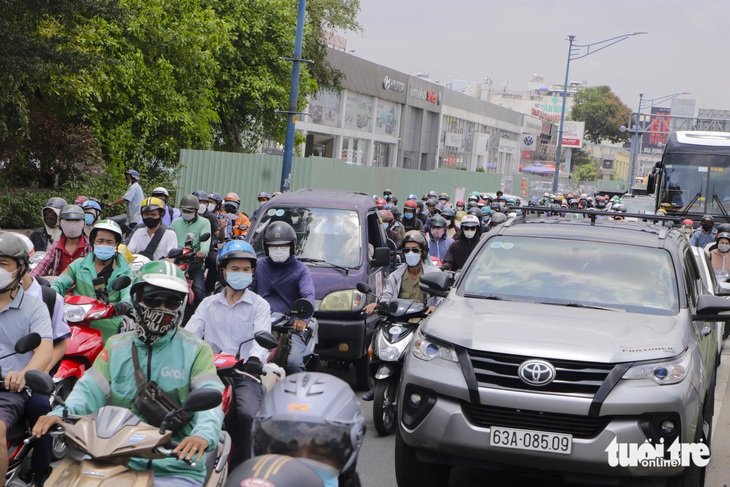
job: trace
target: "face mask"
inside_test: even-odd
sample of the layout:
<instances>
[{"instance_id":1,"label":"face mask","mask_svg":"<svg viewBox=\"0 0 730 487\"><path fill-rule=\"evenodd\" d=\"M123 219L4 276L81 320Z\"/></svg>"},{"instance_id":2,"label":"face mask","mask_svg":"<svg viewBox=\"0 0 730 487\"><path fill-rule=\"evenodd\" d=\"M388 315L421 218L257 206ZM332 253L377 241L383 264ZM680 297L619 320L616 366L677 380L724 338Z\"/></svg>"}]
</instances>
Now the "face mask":
<instances>
[{"instance_id":1,"label":"face mask","mask_svg":"<svg viewBox=\"0 0 730 487\"><path fill-rule=\"evenodd\" d=\"M93 251L94 255L101 261L106 261L114 257L117 251L116 247L112 246L100 245L95 245Z\"/></svg>"},{"instance_id":2,"label":"face mask","mask_svg":"<svg viewBox=\"0 0 730 487\"><path fill-rule=\"evenodd\" d=\"M207 204L199 204L198 214L202 215L203 214L204 214L207 208Z\"/></svg>"},{"instance_id":3,"label":"face mask","mask_svg":"<svg viewBox=\"0 0 730 487\"><path fill-rule=\"evenodd\" d=\"M414 215L413 213L409 212L405 213L404 214L404 218L408 220L409 220L413 219Z\"/></svg>"},{"instance_id":4,"label":"face mask","mask_svg":"<svg viewBox=\"0 0 730 487\"><path fill-rule=\"evenodd\" d=\"M61 230L66 237L72 239L79 238L82 234L85 223L83 220L61 220L59 225Z\"/></svg>"},{"instance_id":5,"label":"face mask","mask_svg":"<svg viewBox=\"0 0 730 487\"><path fill-rule=\"evenodd\" d=\"M245 289L249 287L252 282L253 278L253 274L245 272L232 272L226 271L226 275L225 277L227 284L231 288L236 291L240 291Z\"/></svg>"},{"instance_id":6,"label":"face mask","mask_svg":"<svg viewBox=\"0 0 730 487\"><path fill-rule=\"evenodd\" d=\"M726 252L730 251L730 244L719 244L718 246L718 250L723 253L728 253Z\"/></svg>"},{"instance_id":7,"label":"face mask","mask_svg":"<svg viewBox=\"0 0 730 487\"><path fill-rule=\"evenodd\" d=\"M703 230L707 231L706 232L711 230L712 229L714 225L711 223L703 223L701 226Z\"/></svg>"},{"instance_id":8,"label":"face mask","mask_svg":"<svg viewBox=\"0 0 730 487\"><path fill-rule=\"evenodd\" d=\"M383 222L382 225L385 231L386 230L389 228L389 223L387 222Z\"/></svg>"},{"instance_id":9,"label":"face mask","mask_svg":"<svg viewBox=\"0 0 730 487\"><path fill-rule=\"evenodd\" d=\"M194 213L182 213L181 215L184 220L188 222L189 222L195 219L196 218L196 214Z\"/></svg>"},{"instance_id":10,"label":"face mask","mask_svg":"<svg viewBox=\"0 0 730 487\"><path fill-rule=\"evenodd\" d=\"M182 319L185 306L184 303L176 310L171 310L161 307L149 307L138 301L135 305L138 318L137 322L138 326L135 327L136 335L139 340L148 345L152 344L161 338L169 331L177 326Z\"/></svg>"},{"instance_id":11,"label":"face mask","mask_svg":"<svg viewBox=\"0 0 730 487\"><path fill-rule=\"evenodd\" d=\"M269 257L273 262L280 263L285 262L289 258L290 254L290 250L287 246L286 248L269 248Z\"/></svg>"},{"instance_id":12,"label":"face mask","mask_svg":"<svg viewBox=\"0 0 730 487\"><path fill-rule=\"evenodd\" d=\"M405 254L405 258L406 262L409 267L414 267L418 265L421 261L421 256L422 255L411 252Z\"/></svg>"},{"instance_id":13,"label":"face mask","mask_svg":"<svg viewBox=\"0 0 730 487\"><path fill-rule=\"evenodd\" d=\"M95 217L93 214L88 214L87 212L84 217L85 224L90 226L91 225L94 223Z\"/></svg>"},{"instance_id":14,"label":"face mask","mask_svg":"<svg viewBox=\"0 0 730 487\"><path fill-rule=\"evenodd\" d=\"M465 238L470 239L474 237L476 233L476 230L464 230L464 234Z\"/></svg>"},{"instance_id":15,"label":"face mask","mask_svg":"<svg viewBox=\"0 0 730 487\"><path fill-rule=\"evenodd\" d=\"M447 225L447 226L451 226L452 222L453 221L449 218L445 218Z\"/></svg>"},{"instance_id":16,"label":"face mask","mask_svg":"<svg viewBox=\"0 0 730 487\"><path fill-rule=\"evenodd\" d=\"M457 211L464 211L464 206L458 206L456 207Z\"/></svg>"},{"instance_id":17,"label":"face mask","mask_svg":"<svg viewBox=\"0 0 730 487\"><path fill-rule=\"evenodd\" d=\"M0 291L6 290L10 285L14 283L15 279L12 275L18 271L10 272L4 269L0 268Z\"/></svg>"},{"instance_id":18,"label":"face mask","mask_svg":"<svg viewBox=\"0 0 730 487\"><path fill-rule=\"evenodd\" d=\"M209 203L207 206L208 211L212 213L216 211L217 205L218 204L213 203Z\"/></svg>"},{"instance_id":19,"label":"face mask","mask_svg":"<svg viewBox=\"0 0 730 487\"><path fill-rule=\"evenodd\" d=\"M44 220L44 224L50 228L55 228L58 224L58 217L55 213L51 214L44 215L43 220Z\"/></svg>"},{"instance_id":20,"label":"face mask","mask_svg":"<svg viewBox=\"0 0 730 487\"><path fill-rule=\"evenodd\" d=\"M149 229L150 229L154 228L158 226L161 220L161 218L143 218L143 222L145 226Z\"/></svg>"},{"instance_id":21,"label":"face mask","mask_svg":"<svg viewBox=\"0 0 730 487\"><path fill-rule=\"evenodd\" d=\"M443 237L444 233L444 229L442 228L432 228L431 230L431 234L433 238L437 240Z\"/></svg>"}]
</instances>

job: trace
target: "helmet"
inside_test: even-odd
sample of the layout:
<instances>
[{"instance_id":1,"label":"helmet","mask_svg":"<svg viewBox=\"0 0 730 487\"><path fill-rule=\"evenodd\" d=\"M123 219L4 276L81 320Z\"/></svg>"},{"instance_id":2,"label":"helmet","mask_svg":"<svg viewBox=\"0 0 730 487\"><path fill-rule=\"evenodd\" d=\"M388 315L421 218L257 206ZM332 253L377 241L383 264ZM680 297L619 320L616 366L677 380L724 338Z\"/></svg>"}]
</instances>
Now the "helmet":
<instances>
[{"instance_id":1,"label":"helmet","mask_svg":"<svg viewBox=\"0 0 730 487\"><path fill-rule=\"evenodd\" d=\"M260 201L265 198L267 200L271 199L269 194L265 192L261 192L257 197L258 200Z\"/></svg>"},{"instance_id":2,"label":"helmet","mask_svg":"<svg viewBox=\"0 0 730 487\"><path fill-rule=\"evenodd\" d=\"M290 252L292 256L294 253L297 241L297 236L293 227L284 221L274 221L268 225L264 233L263 243L264 251L268 257L269 252L268 249L269 245L282 245L288 243L290 244Z\"/></svg>"},{"instance_id":3,"label":"helmet","mask_svg":"<svg viewBox=\"0 0 730 487\"><path fill-rule=\"evenodd\" d=\"M467 201L472 202L470 201L478 202L480 198L479 196L473 194L468 197Z\"/></svg>"},{"instance_id":4,"label":"helmet","mask_svg":"<svg viewBox=\"0 0 730 487\"><path fill-rule=\"evenodd\" d=\"M435 214L441 214L442 210L443 212L444 207L442 204L438 203L432 210L432 213Z\"/></svg>"},{"instance_id":5,"label":"helmet","mask_svg":"<svg viewBox=\"0 0 730 487\"><path fill-rule=\"evenodd\" d=\"M151 194L153 196L163 196L167 198L169 198L169 192L163 187L155 187Z\"/></svg>"},{"instance_id":6,"label":"helmet","mask_svg":"<svg viewBox=\"0 0 730 487\"><path fill-rule=\"evenodd\" d=\"M444 228L448 226L447 222L446 221L442 216L438 215L433 217L432 217L430 221L430 227L433 228L435 227L440 228Z\"/></svg>"},{"instance_id":7,"label":"helmet","mask_svg":"<svg viewBox=\"0 0 730 487\"><path fill-rule=\"evenodd\" d=\"M354 471L359 450L362 444L365 430L365 421L358 401L349 385L341 379L329 374L313 372L303 372L288 376L280 381L265 395L260 409L254 420L254 454L276 453L294 456L302 449L309 447L329 448L330 452L327 456L341 472ZM306 408L291 408L292 403L306 405Z\"/></svg>"},{"instance_id":8,"label":"helmet","mask_svg":"<svg viewBox=\"0 0 730 487\"><path fill-rule=\"evenodd\" d=\"M404 209L410 209L415 211L418 207L416 201L409 199L404 204Z\"/></svg>"},{"instance_id":9,"label":"helmet","mask_svg":"<svg viewBox=\"0 0 730 487\"><path fill-rule=\"evenodd\" d=\"M430 198L438 199L438 197L437 193L433 190L432 190L428 192L427 195Z\"/></svg>"},{"instance_id":10,"label":"helmet","mask_svg":"<svg viewBox=\"0 0 730 487\"><path fill-rule=\"evenodd\" d=\"M434 207L438 204L439 204L437 199L433 198L429 198L425 203L427 207L428 206Z\"/></svg>"},{"instance_id":11,"label":"helmet","mask_svg":"<svg viewBox=\"0 0 730 487\"><path fill-rule=\"evenodd\" d=\"M73 204L79 205L79 206L83 205L84 202L88 201L88 197L87 197L83 195L79 195L73 200Z\"/></svg>"},{"instance_id":12,"label":"helmet","mask_svg":"<svg viewBox=\"0 0 730 487\"><path fill-rule=\"evenodd\" d=\"M23 234L18 232L11 232L15 235L23 242L25 246L28 253L29 259L34 255L35 250L34 245L30 238Z\"/></svg>"},{"instance_id":13,"label":"helmet","mask_svg":"<svg viewBox=\"0 0 730 487\"><path fill-rule=\"evenodd\" d=\"M149 345L163 337L166 333L180 325L183 319L188 292L188 284L182 271L175 265L166 260L149 262L141 267L131 286L131 295L137 318L136 335L139 340ZM164 298L166 307L161 307L161 302Z\"/></svg>"},{"instance_id":14,"label":"helmet","mask_svg":"<svg viewBox=\"0 0 730 487\"><path fill-rule=\"evenodd\" d=\"M198 201L206 201L207 203L208 198L208 194L204 191L200 190L196 190L191 194L197 197Z\"/></svg>"},{"instance_id":15,"label":"helmet","mask_svg":"<svg viewBox=\"0 0 730 487\"><path fill-rule=\"evenodd\" d=\"M414 242L418 244L422 250L421 255L421 260L426 260L428 257L429 248L428 243L424 236L420 231L416 230L411 230L406 232L404 237L401 243L401 249L404 248L406 243L410 242Z\"/></svg>"},{"instance_id":16,"label":"helmet","mask_svg":"<svg viewBox=\"0 0 730 487\"><path fill-rule=\"evenodd\" d=\"M491 219L491 223L494 224L499 224L503 223L508 220L507 219L507 215L502 212L496 212L492 215Z\"/></svg>"},{"instance_id":17,"label":"helmet","mask_svg":"<svg viewBox=\"0 0 730 487\"><path fill-rule=\"evenodd\" d=\"M410 194L407 199L410 200L418 200L418 198L416 194Z\"/></svg>"},{"instance_id":18,"label":"helmet","mask_svg":"<svg viewBox=\"0 0 730 487\"><path fill-rule=\"evenodd\" d=\"M73 205L65 205L59 214L59 218L65 220L84 220L84 212L80 206L71 204Z\"/></svg>"},{"instance_id":19,"label":"helmet","mask_svg":"<svg viewBox=\"0 0 730 487\"><path fill-rule=\"evenodd\" d=\"M379 198L375 200L375 202L376 206L380 209L384 208L386 204L387 203L385 199L381 198Z\"/></svg>"},{"instance_id":20,"label":"helmet","mask_svg":"<svg viewBox=\"0 0 730 487\"><path fill-rule=\"evenodd\" d=\"M730 231L730 224L721 224L718 228L718 232ZM690 219L686 219L682 221L682 225L694 226L694 222Z\"/></svg>"},{"instance_id":21,"label":"helmet","mask_svg":"<svg viewBox=\"0 0 730 487\"><path fill-rule=\"evenodd\" d=\"M619 212L627 212L627 209L625 205L620 203L614 206L613 207L614 211Z\"/></svg>"},{"instance_id":22,"label":"helmet","mask_svg":"<svg viewBox=\"0 0 730 487\"><path fill-rule=\"evenodd\" d=\"M268 454L251 458L241 464L228 474L225 487L254 486L279 487L286 487L295 485L299 487L325 487L319 476L310 466L294 457L280 455Z\"/></svg>"},{"instance_id":23,"label":"helmet","mask_svg":"<svg viewBox=\"0 0 730 487\"><path fill-rule=\"evenodd\" d=\"M208 194L208 201L212 200L216 202L218 204L216 205L221 205L223 201L223 200L222 196L218 193L217 192L213 192Z\"/></svg>"},{"instance_id":24,"label":"helmet","mask_svg":"<svg viewBox=\"0 0 730 487\"><path fill-rule=\"evenodd\" d=\"M424 208L424 202L420 200L417 200L416 203L417 207L422 211Z\"/></svg>"},{"instance_id":25,"label":"helmet","mask_svg":"<svg viewBox=\"0 0 730 487\"><path fill-rule=\"evenodd\" d=\"M724 238L730 240L730 232L718 232L718 234L716 236L715 241L717 242L722 238Z\"/></svg>"},{"instance_id":26,"label":"helmet","mask_svg":"<svg viewBox=\"0 0 730 487\"><path fill-rule=\"evenodd\" d=\"M123 238L122 230L118 224L114 221L109 219L105 219L98 222L92 229L90 233L90 240L92 245L99 230L106 230L114 233L117 244L121 243Z\"/></svg>"},{"instance_id":27,"label":"helmet","mask_svg":"<svg viewBox=\"0 0 730 487\"><path fill-rule=\"evenodd\" d=\"M391 195L389 199L389 202L394 205L397 205L398 201L398 199L396 195Z\"/></svg>"},{"instance_id":28,"label":"helmet","mask_svg":"<svg viewBox=\"0 0 730 487\"><path fill-rule=\"evenodd\" d=\"M469 209L468 214L470 215L474 215L480 222L483 218L483 210L477 207L474 207Z\"/></svg>"},{"instance_id":29,"label":"helmet","mask_svg":"<svg viewBox=\"0 0 730 487\"><path fill-rule=\"evenodd\" d=\"M465 201L463 200L457 200L456 202L456 206L465 206Z\"/></svg>"},{"instance_id":30,"label":"helmet","mask_svg":"<svg viewBox=\"0 0 730 487\"><path fill-rule=\"evenodd\" d=\"M67 202L62 198L58 197L51 197L46 203L44 207L44 208L48 208L63 209L66 205L67 207Z\"/></svg>"},{"instance_id":31,"label":"helmet","mask_svg":"<svg viewBox=\"0 0 730 487\"><path fill-rule=\"evenodd\" d=\"M548 198L550 197L550 193L549 192L545 192L543 195L544 198Z\"/></svg>"},{"instance_id":32,"label":"helmet","mask_svg":"<svg viewBox=\"0 0 730 487\"><path fill-rule=\"evenodd\" d=\"M100 205L97 201L89 199L83 203L82 202L81 208L85 211L90 209L97 210L100 214L102 210Z\"/></svg>"},{"instance_id":33,"label":"helmet","mask_svg":"<svg viewBox=\"0 0 730 487\"><path fill-rule=\"evenodd\" d=\"M714 223L714 217L711 215L705 215L701 218L701 222L708 221Z\"/></svg>"},{"instance_id":34,"label":"helmet","mask_svg":"<svg viewBox=\"0 0 730 487\"><path fill-rule=\"evenodd\" d=\"M449 195L446 193L440 193L438 197L439 200L444 200L449 201L450 199Z\"/></svg>"},{"instance_id":35,"label":"helmet","mask_svg":"<svg viewBox=\"0 0 730 487\"><path fill-rule=\"evenodd\" d=\"M18 265L24 265L24 271L17 276L15 282L12 286L14 288L28 269L29 259L29 253L26 242L17 235L13 233L9 232L0 231L0 256L9 257L15 260Z\"/></svg>"},{"instance_id":36,"label":"helmet","mask_svg":"<svg viewBox=\"0 0 730 487\"><path fill-rule=\"evenodd\" d=\"M480 226L480 219L476 215L472 214L466 214L461 220L460 224L461 228L476 228Z\"/></svg>"},{"instance_id":37,"label":"helmet","mask_svg":"<svg viewBox=\"0 0 730 487\"><path fill-rule=\"evenodd\" d=\"M392 190L390 189L386 189L383 191L383 195L392 195Z\"/></svg>"},{"instance_id":38,"label":"helmet","mask_svg":"<svg viewBox=\"0 0 730 487\"><path fill-rule=\"evenodd\" d=\"M730 232L730 223L722 223L724 224L720 224L717 228L717 231L718 233L723 232ZM694 225L693 224L693 223L690 219L690 224Z\"/></svg>"},{"instance_id":39,"label":"helmet","mask_svg":"<svg viewBox=\"0 0 730 487\"><path fill-rule=\"evenodd\" d=\"M455 213L454 209L446 207L441 213L441 216L446 218L446 217L454 219Z\"/></svg>"},{"instance_id":40,"label":"helmet","mask_svg":"<svg viewBox=\"0 0 730 487\"><path fill-rule=\"evenodd\" d=\"M140 209L141 214L142 213L157 210L159 210L161 217L165 215L166 211L166 206L163 200L159 198L153 197L148 197L142 201Z\"/></svg>"},{"instance_id":41,"label":"helmet","mask_svg":"<svg viewBox=\"0 0 730 487\"><path fill-rule=\"evenodd\" d=\"M252 246L247 242L240 240L232 240L225 243L218 252L217 263L219 269L224 268L229 259L250 259L252 267L256 268L257 259L256 254Z\"/></svg>"},{"instance_id":42,"label":"helmet","mask_svg":"<svg viewBox=\"0 0 730 487\"><path fill-rule=\"evenodd\" d=\"M138 172L135 170L130 169L130 170L125 171L125 175L129 175L130 176L135 180L139 180L140 176Z\"/></svg>"},{"instance_id":43,"label":"helmet","mask_svg":"<svg viewBox=\"0 0 730 487\"><path fill-rule=\"evenodd\" d=\"M239 196L235 193L234 192L230 192L225 195L224 200L226 202L234 202L240 205L240 200Z\"/></svg>"},{"instance_id":44,"label":"helmet","mask_svg":"<svg viewBox=\"0 0 730 487\"><path fill-rule=\"evenodd\" d=\"M381 210L378 212L382 222L393 222L394 218L394 217L391 211L387 210Z\"/></svg>"},{"instance_id":45,"label":"helmet","mask_svg":"<svg viewBox=\"0 0 730 487\"><path fill-rule=\"evenodd\" d=\"M186 195L181 199L180 206L180 210L193 210L197 211L199 207L199 202L196 196L192 195Z\"/></svg>"}]
</instances>

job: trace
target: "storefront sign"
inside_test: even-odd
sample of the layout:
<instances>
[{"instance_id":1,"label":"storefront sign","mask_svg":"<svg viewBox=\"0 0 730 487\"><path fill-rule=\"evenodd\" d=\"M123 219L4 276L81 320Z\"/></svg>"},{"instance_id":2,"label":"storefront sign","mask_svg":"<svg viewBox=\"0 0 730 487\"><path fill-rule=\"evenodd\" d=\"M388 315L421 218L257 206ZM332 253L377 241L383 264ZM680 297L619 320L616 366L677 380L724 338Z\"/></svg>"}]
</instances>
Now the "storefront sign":
<instances>
[{"instance_id":1,"label":"storefront sign","mask_svg":"<svg viewBox=\"0 0 730 487\"><path fill-rule=\"evenodd\" d=\"M405 83L391 79L388 75L383 80L383 87L384 89L393 91L398 93L402 93L405 89Z\"/></svg>"},{"instance_id":2,"label":"storefront sign","mask_svg":"<svg viewBox=\"0 0 730 487\"><path fill-rule=\"evenodd\" d=\"M436 104L440 104L440 94L436 92L429 91L409 84L409 96L419 99L424 100L430 103Z\"/></svg>"}]
</instances>

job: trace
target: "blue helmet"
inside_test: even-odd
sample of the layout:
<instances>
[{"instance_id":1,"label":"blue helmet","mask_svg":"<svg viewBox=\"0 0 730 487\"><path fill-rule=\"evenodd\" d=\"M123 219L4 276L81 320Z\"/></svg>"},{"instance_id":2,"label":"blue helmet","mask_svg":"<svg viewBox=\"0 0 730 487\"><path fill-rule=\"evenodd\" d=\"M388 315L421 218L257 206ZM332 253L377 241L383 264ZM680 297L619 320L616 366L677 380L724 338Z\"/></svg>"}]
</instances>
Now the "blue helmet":
<instances>
[{"instance_id":1,"label":"blue helmet","mask_svg":"<svg viewBox=\"0 0 730 487\"><path fill-rule=\"evenodd\" d=\"M247 242L240 240L232 240L225 243L218 252L217 263L219 269L225 266L228 260L233 259L250 259L251 261L252 267L256 267L257 257L253 247Z\"/></svg>"},{"instance_id":2,"label":"blue helmet","mask_svg":"<svg viewBox=\"0 0 730 487\"><path fill-rule=\"evenodd\" d=\"M97 210L99 212L103 211L102 210L100 205L97 201L93 200L90 199L82 203L81 207L85 210L90 208L93 209Z\"/></svg>"},{"instance_id":3,"label":"blue helmet","mask_svg":"<svg viewBox=\"0 0 730 487\"><path fill-rule=\"evenodd\" d=\"M418 196L415 194L410 194L407 199L410 200L418 200Z\"/></svg>"}]
</instances>

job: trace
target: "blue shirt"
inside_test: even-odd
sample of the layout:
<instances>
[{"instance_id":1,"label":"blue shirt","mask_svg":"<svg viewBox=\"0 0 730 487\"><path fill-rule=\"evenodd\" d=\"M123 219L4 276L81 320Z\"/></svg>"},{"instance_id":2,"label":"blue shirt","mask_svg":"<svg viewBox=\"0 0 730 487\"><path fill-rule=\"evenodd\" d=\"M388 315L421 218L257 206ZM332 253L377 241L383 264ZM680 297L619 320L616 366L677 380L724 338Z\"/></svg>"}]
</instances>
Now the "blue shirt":
<instances>
[{"instance_id":1,"label":"blue shirt","mask_svg":"<svg viewBox=\"0 0 730 487\"><path fill-rule=\"evenodd\" d=\"M128 201L127 214L127 225L137 224L141 217L141 204L144 198L143 190L141 188L137 181L130 185L127 191L122 198Z\"/></svg>"},{"instance_id":2,"label":"blue shirt","mask_svg":"<svg viewBox=\"0 0 730 487\"><path fill-rule=\"evenodd\" d=\"M275 263L268 257L259 259L255 271L255 278L250 288L268 302L273 312L288 313L292 308L294 301L301 298L307 299L314 307L315 301L315 289L312 277L308 267L291 255L284 263Z\"/></svg>"},{"instance_id":3,"label":"blue shirt","mask_svg":"<svg viewBox=\"0 0 730 487\"><path fill-rule=\"evenodd\" d=\"M45 304L29 295L19 288L15 297L9 305L0 311L0 356L13 353L16 342L22 337L33 332L39 333L42 339L51 341L53 337L50 314ZM23 354L17 354L0 360L0 365L3 376L10 371L20 371L29 364L33 352Z\"/></svg>"},{"instance_id":4,"label":"blue shirt","mask_svg":"<svg viewBox=\"0 0 730 487\"><path fill-rule=\"evenodd\" d=\"M702 228L698 228L692 235L690 241L691 245L700 247L704 248L706 245L714 242L717 232L717 231L714 227L709 234L706 234Z\"/></svg>"}]
</instances>

